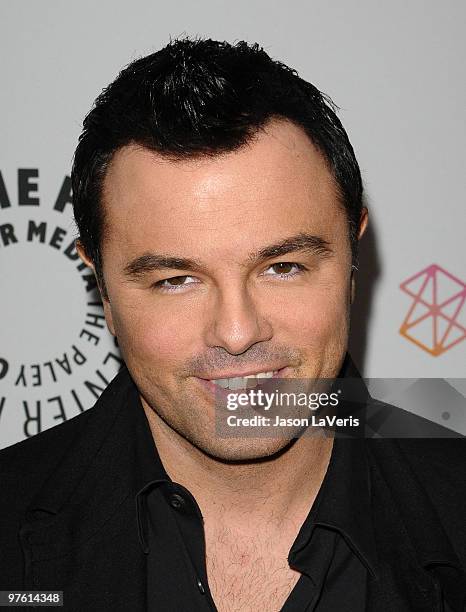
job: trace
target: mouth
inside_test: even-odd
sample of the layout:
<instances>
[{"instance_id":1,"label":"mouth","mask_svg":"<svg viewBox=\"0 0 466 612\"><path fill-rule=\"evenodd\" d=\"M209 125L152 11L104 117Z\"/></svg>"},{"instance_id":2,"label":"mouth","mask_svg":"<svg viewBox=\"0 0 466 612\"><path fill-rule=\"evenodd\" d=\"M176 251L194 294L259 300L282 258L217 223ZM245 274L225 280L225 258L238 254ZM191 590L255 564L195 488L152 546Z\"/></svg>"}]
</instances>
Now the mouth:
<instances>
[{"instance_id":1,"label":"mouth","mask_svg":"<svg viewBox=\"0 0 466 612\"><path fill-rule=\"evenodd\" d=\"M232 376L225 376L221 378L199 378L200 381L206 385L212 390L222 393L222 391L236 391L253 389L267 383L270 379L283 377L283 374L287 367L287 366L274 370L263 371L254 373Z\"/></svg>"}]
</instances>

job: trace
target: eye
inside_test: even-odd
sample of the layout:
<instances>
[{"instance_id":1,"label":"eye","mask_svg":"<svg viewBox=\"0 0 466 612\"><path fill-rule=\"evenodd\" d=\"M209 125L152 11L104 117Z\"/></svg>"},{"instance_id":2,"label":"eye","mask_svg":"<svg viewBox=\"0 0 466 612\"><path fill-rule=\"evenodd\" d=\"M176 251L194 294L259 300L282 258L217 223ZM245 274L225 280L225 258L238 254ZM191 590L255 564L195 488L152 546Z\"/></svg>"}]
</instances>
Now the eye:
<instances>
[{"instance_id":1,"label":"eye","mask_svg":"<svg viewBox=\"0 0 466 612\"><path fill-rule=\"evenodd\" d=\"M192 276L183 275L179 276L172 277L158 281L152 285L152 288L158 289L164 291L178 291L182 288L200 282Z\"/></svg>"},{"instance_id":2,"label":"eye","mask_svg":"<svg viewBox=\"0 0 466 612\"><path fill-rule=\"evenodd\" d=\"M302 273L305 269L304 265L291 262L280 262L270 265L264 273L267 276L277 276L281 278L290 278L297 275ZM272 270L272 272L269 271Z\"/></svg>"}]
</instances>

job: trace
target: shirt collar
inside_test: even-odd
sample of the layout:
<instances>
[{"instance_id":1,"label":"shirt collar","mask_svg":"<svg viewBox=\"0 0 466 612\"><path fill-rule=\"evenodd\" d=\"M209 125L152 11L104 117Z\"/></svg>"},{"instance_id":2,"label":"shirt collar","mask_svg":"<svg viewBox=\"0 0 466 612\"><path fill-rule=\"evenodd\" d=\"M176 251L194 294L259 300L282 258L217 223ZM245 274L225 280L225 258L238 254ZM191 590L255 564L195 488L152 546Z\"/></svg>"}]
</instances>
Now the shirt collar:
<instances>
[{"instance_id":1,"label":"shirt collar","mask_svg":"<svg viewBox=\"0 0 466 612\"><path fill-rule=\"evenodd\" d=\"M134 386L135 393L132 404L129 408L133 413L134 437L136 449L135 457L134 492L135 496L138 531L138 535L143 552L147 554L149 550L148 542L147 507L146 494L149 488L172 481L166 472L161 460L154 441L151 430L136 387Z\"/></svg>"},{"instance_id":2,"label":"shirt collar","mask_svg":"<svg viewBox=\"0 0 466 612\"><path fill-rule=\"evenodd\" d=\"M290 554L299 557L301 564L311 563L306 554L306 547L316 526L328 528L338 532L372 575L376 577L378 564L372 515L370 473L364 434L366 403L370 397L366 386L348 352L337 378L345 378L345 394L351 398L339 407L339 414L356 414L360 419L360 426L355 429L354 437L348 437L343 430L343 435L337 431L328 468L312 508L293 545Z\"/></svg>"},{"instance_id":3,"label":"shirt collar","mask_svg":"<svg viewBox=\"0 0 466 612\"><path fill-rule=\"evenodd\" d=\"M134 439L136 442L136 469L135 490L137 493L153 481L157 480L170 481L170 478L166 472L158 453L147 418L138 393L135 386L136 394L134 405L130 407L134 412L134 427L135 425Z\"/></svg>"},{"instance_id":4,"label":"shirt collar","mask_svg":"<svg viewBox=\"0 0 466 612\"><path fill-rule=\"evenodd\" d=\"M315 528L319 526L337 531L373 576L377 575L377 558L371 511L369 469L366 455L364 439L354 439L335 437L333 445L332 454L327 471L313 506L294 543L290 553L303 567L312 561L308 556L308 546Z\"/></svg>"}]
</instances>

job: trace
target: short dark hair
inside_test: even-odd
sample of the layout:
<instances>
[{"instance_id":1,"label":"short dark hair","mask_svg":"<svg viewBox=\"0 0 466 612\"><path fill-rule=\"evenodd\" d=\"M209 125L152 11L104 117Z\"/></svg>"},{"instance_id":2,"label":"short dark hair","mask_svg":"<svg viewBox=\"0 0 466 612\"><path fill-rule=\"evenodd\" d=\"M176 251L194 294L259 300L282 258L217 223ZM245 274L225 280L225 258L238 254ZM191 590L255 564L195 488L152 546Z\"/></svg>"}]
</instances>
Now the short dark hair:
<instances>
[{"instance_id":1,"label":"short dark hair","mask_svg":"<svg viewBox=\"0 0 466 612\"><path fill-rule=\"evenodd\" d=\"M284 118L301 127L326 160L334 179L338 195L347 215L353 265L357 265L357 236L362 206L363 187L359 167L347 134L335 113L336 105L313 85L299 77L296 71L273 59L258 45L241 41L234 44L207 39L180 38L172 41L162 49L129 64L97 98L93 107L84 120L83 129L75 152L71 176L72 182L74 215L79 231L79 239L87 255L93 262L100 287L105 290L102 271L101 242L105 216L101 201L103 179L107 168L115 152L124 146L133 143L173 159L207 156L235 150L248 142L272 118Z\"/></svg>"}]
</instances>

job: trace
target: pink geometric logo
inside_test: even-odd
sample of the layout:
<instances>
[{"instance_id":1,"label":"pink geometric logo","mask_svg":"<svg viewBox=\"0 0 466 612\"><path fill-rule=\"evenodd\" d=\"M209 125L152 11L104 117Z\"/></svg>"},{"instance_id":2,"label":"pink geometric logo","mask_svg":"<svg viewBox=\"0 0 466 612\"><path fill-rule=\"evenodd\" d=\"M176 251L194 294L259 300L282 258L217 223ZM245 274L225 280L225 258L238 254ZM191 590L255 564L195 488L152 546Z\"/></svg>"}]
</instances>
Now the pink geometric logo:
<instances>
[{"instance_id":1,"label":"pink geometric logo","mask_svg":"<svg viewBox=\"0 0 466 612\"><path fill-rule=\"evenodd\" d=\"M400 334L433 356L439 356L466 338L466 310L464 306L466 299L466 284L435 263L409 278L400 285L401 289L414 299L412 304L399 330Z\"/></svg>"}]
</instances>

